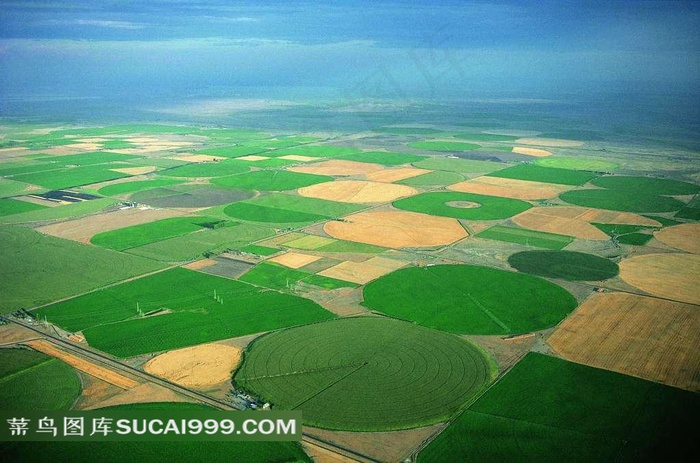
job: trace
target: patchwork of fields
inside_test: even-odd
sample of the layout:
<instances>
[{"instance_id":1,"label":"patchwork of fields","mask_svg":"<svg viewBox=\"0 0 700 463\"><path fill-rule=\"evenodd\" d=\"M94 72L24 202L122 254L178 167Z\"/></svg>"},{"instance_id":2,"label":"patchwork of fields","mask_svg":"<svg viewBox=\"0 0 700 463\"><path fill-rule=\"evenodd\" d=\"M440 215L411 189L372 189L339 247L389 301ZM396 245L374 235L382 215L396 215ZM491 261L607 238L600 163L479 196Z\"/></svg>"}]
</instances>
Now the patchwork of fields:
<instances>
[{"instance_id":1,"label":"patchwork of fields","mask_svg":"<svg viewBox=\"0 0 700 463\"><path fill-rule=\"evenodd\" d=\"M651 170L652 160L627 165L615 149L602 158L603 144L487 131L386 125L361 134L283 133L217 128L156 125L44 128L9 124L0 130L9 149L0 150L0 312L73 342L106 353L130 365L228 401L235 390L278 409L298 409L329 446L326 457L339 447L383 462L382 443L394 440L392 454L424 461L653 460L672 447L688 453L697 450L690 434L699 404L698 284L700 280L698 205L700 188L685 171ZM85 368L79 354L62 352L47 340L5 336L14 325L0 326L0 396L10 409L69 409L99 403L106 390L131 389L123 407L181 408L202 406L184 403L128 404L143 401L148 387L104 366ZM211 445L202 443L134 448L126 443L88 446L93 459L111 452L132 452L132 456L202 454L239 461L310 461L311 448L290 442ZM21 460L37 449L3 442L0 451ZM86 450L38 443L44 451L71 454L80 462ZM192 400L159 385L168 393L147 400Z\"/></svg>"}]
</instances>

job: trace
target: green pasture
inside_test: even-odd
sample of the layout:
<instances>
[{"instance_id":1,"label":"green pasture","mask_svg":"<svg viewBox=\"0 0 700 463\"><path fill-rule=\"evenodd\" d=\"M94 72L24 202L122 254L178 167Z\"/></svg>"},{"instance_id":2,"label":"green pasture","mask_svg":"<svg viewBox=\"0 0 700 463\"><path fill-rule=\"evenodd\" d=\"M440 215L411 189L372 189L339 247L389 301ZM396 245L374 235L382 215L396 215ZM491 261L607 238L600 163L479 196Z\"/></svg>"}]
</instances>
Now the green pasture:
<instances>
[{"instance_id":1,"label":"green pasture","mask_svg":"<svg viewBox=\"0 0 700 463\"><path fill-rule=\"evenodd\" d=\"M416 149L432 151L468 151L480 148L481 146L477 144L453 141L427 140L429 141L419 141L408 143L408 146Z\"/></svg>"},{"instance_id":2,"label":"green pasture","mask_svg":"<svg viewBox=\"0 0 700 463\"><path fill-rule=\"evenodd\" d=\"M364 206L284 194L279 193L262 196L233 204L224 209L225 214L232 217L255 222L278 223L284 224L322 221L331 218L343 216L361 210Z\"/></svg>"},{"instance_id":3,"label":"green pasture","mask_svg":"<svg viewBox=\"0 0 700 463\"><path fill-rule=\"evenodd\" d=\"M128 177L129 175L111 170L112 168L127 167L124 165L90 165L78 167L64 168L59 170L55 170L32 173L13 176L13 180L41 186L52 190L56 190L106 181L121 178Z\"/></svg>"},{"instance_id":4,"label":"green pasture","mask_svg":"<svg viewBox=\"0 0 700 463\"><path fill-rule=\"evenodd\" d=\"M430 192L413 196L393 202L393 206L399 209L435 215L461 219L480 220L489 220L504 219L518 214L532 207L529 203L520 200L500 197L458 192Z\"/></svg>"},{"instance_id":5,"label":"green pasture","mask_svg":"<svg viewBox=\"0 0 700 463\"><path fill-rule=\"evenodd\" d=\"M599 159L582 157L566 157L552 156L550 157L543 157L534 161L533 164L544 167L579 170L600 172L603 171L610 171L619 168L619 165L612 162Z\"/></svg>"},{"instance_id":6,"label":"green pasture","mask_svg":"<svg viewBox=\"0 0 700 463\"><path fill-rule=\"evenodd\" d=\"M616 237L618 242L623 244L640 245L644 245L654 236L650 233L640 233L640 231L647 230L653 230L657 227L652 227L640 225L608 224L593 223L592 224L609 236Z\"/></svg>"},{"instance_id":7,"label":"green pasture","mask_svg":"<svg viewBox=\"0 0 700 463\"><path fill-rule=\"evenodd\" d=\"M684 219L695 220L700 220L700 196L696 196L679 211L675 215L675 217ZM658 220L658 217L653 219Z\"/></svg>"},{"instance_id":8,"label":"green pasture","mask_svg":"<svg viewBox=\"0 0 700 463\"><path fill-rule=\"evenodd\" d=\"M508 165L489 161L474 160L455 158L441 157L435 156L412 164L416 167L430 170L460 173L489 173L506 167Z\"/></svg>"},{"instance_id":9,"label":"green pasture","mask_svg":"<svg viewBox=\"0 0 700 463\"><path fill-rule=\"evenodd\" d=\"M571 204L587 207L619 211L643 213L656 213L677 211L683 207L684 203L672 197L656 195L652 192L637 192L633 190L615 189L584 189L564 192L559 197L564 201Z\"/></svg>"},{"instance_id":10,"label":"green pasture","mask_svg":"<svg viewBox=\"0 0 700 463\"><path fill-rule=\"evenodd\" d=\"M241 189L267 191L286 191L308 186L329 181L333 181L334 177L278 170L261 170L243 174L219 178L213 180L214 184Z\"/></svg>"},{"instance_id":11,"label":"green pasture","mask_svg":"<svg viewBox=\"0 0 700 463\"><path fill-rule=\"evenodd\" d=\"M389 166L394 166L413 163L426 159L426 156L421 156L412 154L380 151L368 151L342 156L340 159L359 162L374 163Z\"/></svg>"},{"instance_id":12,"label":"green pasture","mask_svg":"<svg viewBox=\"0 0 700 463\"><path fill-rule=\"evenodd\" d=\"M558 250L562 249L572 242L573 238L569 236L511 227L496 225L485 230L475 235L476 237L481 238L538 247L547 249Z\"/></svg>"},{"instance_id":13,"label":"green pasture","mask_svg":"<svg viewBox=\"0 0 700 463\"><path fill-rule=\"evenodd\" d=\"M110 185L103 187L98 190L98 194L105 196L115 196L127 194L157 188L179 184L184 182L182 180L164 179L154 179L156 180L151 180L127 182Z\"/></svg>"},{"instance_id":14,"label":"green pasture","mask_svg":"<svg viewBox=\"0 0 700 463\"><path fill-rule=\"evenodd\" d=\"M466 265L437 265L428 267L413 267L397 270L366 285L363 292L365 306L401 319L413 321L421 325L459 334L500 335L525 333L552 327L568 315L577 305L575 298L561 287L540 278L528 275L485 267Z\"/></svg>"},{"instance_id":15,"label":"green pasture","mask_svg":"<svg viewBox=\"0 0 700 463\"><path fill-rule=\"evenodd\" d=\"M488 174L488 176L514 179L576 186L585 184L598 176L595 173L586 171L548 167L530 164L519 164L514 166Z\"/></svg>"},{"instance_id":16,"label":"green pasture","mask_svg":"<svg viewBox=\"0 0 700 463\"><path fill-rule=\"evenodd\" d=\"M607 259L594 255L578 252L552 250L548 251L538 251L519 252L509 256L508 261L511 266L521 272L545 277L562 279L572 281L580 280L589 281L598 281L608 279L617 275L619 271L618 265Z\"/></svg>"},{"instance_id":17,"label":"green pasture","mask_svg":"<svg viewBox=\"0 0 700 463\"><path fill-rule=\"evenodd\" d=\"M345 287L357 287L357 284L306 272L302 270L288 268L274 263L262 262L251 269L239 278L239 280L245 282L273 289L285 291L290 291L296 283L300 283L307 284L327 289L335 289Z\"/></svg>"},{"instance_id":18,"label":"green pasture","mask_svg":"<svg viewBox=\"0 0 700 463\"><path fill-rule=\"evenodd\" d=\"M51 305L38 311L38 315L70 331L82 330L91 346L120 357L167 350L290 326L331 319L335 317L312 301L288 294L264 290L245 283L180 268L175 268ZM172 313L149 317L140 317L137 308L144 313L159 309L168 309ZM222 301L215 299L214 292Z\"/></svg>"},{"instance_id":19,"label":"green pasture","mask_svg":"<svg viewBox=\"0 0 700 463\"><path fill-rule=\"evenodd\" d=\"M413 177L396 182L396 183L415 187L434 187L450 185L464 180L463 176L455 172L439 171L435 171Z\"/></svg>"},{"instance_id":20,"label":"green pasture","mask_svg":"<svg viewBox=\"0 0 700 463\"><path fill-rule=\"evenodd\" d=\"M47 208L44 206L24 201L17 200L9 198L0 198L0 216L4 216L27 212L39 210Z\"/></svg>"},{"instance_id":21,"label":"green pasture","mask_svg":"<svg viewBox=\"0 0 700 463\"><path fill-rule=\"evenodd\" d=\"M244 363L234 376L235 384L272 403L275 408L301 410L305 424L325 428L358 431L382 431L417 427L443 421L454 415L485 388L495 375L495 366L483 351L469 342L458 337L401 321L379 317L359 317L339 319L276 332L257 339L246 350Z\"/></svg>"},{"instance_id":22,"label":"green pasture","mask_svg":"<svg viewBox=\"0 0 700 463\"><path fill-rule=\"evenodd\" d=\"M695 184L668 179L645 177L623 176L606 176L595 179L591 183L599 187L611 190L620 190L630 194L636 194L648 196L652 194L659 195L686 195L697 194L700 190L700 186Z\"/></svg>"}]
</instances>

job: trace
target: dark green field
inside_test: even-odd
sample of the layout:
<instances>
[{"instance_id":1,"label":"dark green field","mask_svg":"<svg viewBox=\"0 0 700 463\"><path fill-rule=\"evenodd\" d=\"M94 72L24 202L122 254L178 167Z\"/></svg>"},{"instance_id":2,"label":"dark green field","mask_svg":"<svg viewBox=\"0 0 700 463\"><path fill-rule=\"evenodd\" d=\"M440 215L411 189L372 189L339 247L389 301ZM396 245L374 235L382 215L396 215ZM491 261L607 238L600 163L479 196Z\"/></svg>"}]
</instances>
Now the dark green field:
<instances>
[{"instance_id":1,"label":"dark green field","mask_svg":"<svg viewBox=\"0 0 700 463\"><path fill-rule=\"evenodd\" d=\"M137 257L40 234L28 228L3 225L0 229L0 253L3 257L0 261L0 295L0 313L10 312L23 307L29 308L96 288L134 276L143 274L162 268L162 264Z\"/></svg>"},{"instance_id":2,"label":"dark green field","mask_svg":"<svg viewBox=\"0 0 700 463\"><path fill-rule=\"evenodd\" d=\"M466 265L439 265L427 267L413 267L397 270L366 285L363 292L364 300L363 305L401 319L413 321L425 326L459 334L513 334L529 332L551 327L560 321L578 305L574 297L561 287L537 277L485 267Z\"/></svg>"},{"instance_id":3,"label":"dark green field","mask_svg":"<svg viewBox=\"0 0 700 463\"><path fill-rule=\"evenodd\" d=\"M562 279L572 281L580 280L589 281L599 281L614 277L619 271L618 265L607 259L589 254L567 251L526 251L511 255L508 259L509 265L522 272L545 277Z\"/></svg>"},{"instance_id":4,"label":"dark green field","mask_svg":"<svg viewBox=\"0 0 700 463\"><path fill-rule=\"evenodd\" d=\"M362 431L410 428L442 421L455 414L493 379L496 367L477 346L455 336L396 320L378 317L360 317L340 319L276 332L257 339L247 349L243 366L234 375L236 387L242 387L271 402L276 409L302 409L305 424L327 428Z\"/></svg>"},{"instance_id":5,"label":"dark green field","mask_svg":"<svg viewBox=\"0 0 700 463\"><path fill-rule=\"evenodd\" d=\"M573 241L573 237L512 227L497 225L474 235L479 238L501 241L555 250L561 250Z\"/></svg>"},{"instance_id":6,"label":"dark green field","mask_svg":"<svg viewBox=\"0 0 700 463\"><path fill-rule=\"evenodd\" d=\"M399 200L393 203L394 207L404 210L461 219L480 220L492 220L509 218L522 212L532 207L529 203L520 200L475 194L456 192L430 192Z\"/></svg>"},{"instance_id":7,"label":"dark green field","mask_svg":"<svg viewBox=\"0 0 700 463\"><path fill-rule=\"evenodd\" d=\"M618 190L633 194L648 195L652 194L659 195L691 195L700 192L700 186L694 184L667 179L644 177L622 176L605 176L594 180L591 183L602 188L613 190Z\"/></svg>"},{"instance_id":8,"label":"dark green field","mask_svg":"<svg viewBox=\"0 0 700 463\"><path fill-rule=\"evenodd\" d=\"M9 198L2 198L0 201L0 216L5 216L10 215L43 209L47 206L40 205L31 203L24 201L17 200Z\"/></svg>"},{"instance_id":9,"label":"dark green field","mask_svg":"<svg viewBox=\"0 0 700 463\"><path fill-rule=\"evenodd\" d=\"M660 196L653 193L640 193L632 190L612 189L586 189L582 190L575 190L566 192L560 195L561 199L568 203L581 206L611 210L642 213L656 213L677 211L683 207L684 203L674 198L667 196Z\"/></svg>"},{"instance_id":10,"label":"dark green field","mask_svg":"<svg viewBox=\"0 0 700 463\"><path fill-rule=\"evenodd\" d=\"M594 223L592 224L611 237L616 237L618 243L642 246L646 244L653 236L651 233L638 233L643 230L650 231L656 229L647 226L615 224L602 224Z\"/></svg>"},{"instance_id":11,"label":"dark green field","mask_svg":"<svg viewBox=\"0 0 700 463\"><path fill-rule=\"evenodd\" d=\"M521 164L511 167L488 174L488 176L549 183L560 184L577 186L582 185L597 177L596 173L579 170L574 170L540 166L531 164Z\"/></svg>"},{"instance_id":12,"label":"dark green field","mask_svg":"<svg viewBox=\"0 0 700 463\"><path fill-rule=\"evenodd\" d=\"M252 190L269 191L286 191L308 186L329 181L333 181L333 177L277 170L263 170L251 172L245 174L219 178L214 180L213 183L224 186L229 187Z\"/></svg>"},{"instance_id":13,"label":"dark green field","mask_svg":"<svg viewBox=\"0 0 700 463\"><path fill-rule=\"evenodd\" d=\"M77 374L68 364L39 352L26 349L11 349L5 348L0 350L0 397L4 410L66 410L70 408L75 400L81 394L81 384Z\"/></svg>"},{"instance_id":14,"label":"dark green field","mask_svg":"<svg viewBox=\"0 0 700 463\"><path fill-rule=\"evenodd\" d=\"M685 206L679 211L675 214L675 218L676 217L684 219L696 220L700 220L700 196L696 196Z\"/></svg>"},{"instance_id":15,"label":"dark green field","mask_svg":"<svg viewBox=\"0 0 700 463\"><path fill-rule=\"evenodd\" d=\"M355 287L359 286L356 284L306 272L302 270L288 268L274 263L263 262L254 267L239 278L240 281L278 290L289 291L298 282L328 289L335 289L345 287Z\"/></svg>"},{"instance_id":16,"label":"dark green field","mask_svg":"<svg viewBox=\"0 0 700 463\"><path fill-rule=\"evenodd\" d=\"M310 301L296 296L263 290L244 283L175 267L166 271L45 307L37 314L70 331L82 330L91 346L117 356L124 357L182 347L248 334L334 318L332 314ZM149 317L138 316L137 308L144 313L159 309L171 310L168 314ZM214 290L223 301L223 304L214 299Z\"/></svg>"},{"instance_id":17,"label":"dark green field","mask_svg":"<svg viewBox=\"0 0 700 463\"><path fill-rule=\"evenodd\" d=\"M535 353L530 353L420 453L418 462L471 461L615 461L630 462L667 460L672 453L678 460L688 460L700 450L694 431L696 417L700 409L700 401L697 394L626 376L577 364Z\"/></svg>"},{"instance_id":18,"label":"dark green field","mask_svg":"<svg viewBox=\"0 0 700 463\"><path fill-rule=\"evenodd\" d=\"M262 256L269 256L280 252L279 249L258 245L253 244L245 246L240 248L240 251L254 254Z\"/></svg>"}]
</instances>

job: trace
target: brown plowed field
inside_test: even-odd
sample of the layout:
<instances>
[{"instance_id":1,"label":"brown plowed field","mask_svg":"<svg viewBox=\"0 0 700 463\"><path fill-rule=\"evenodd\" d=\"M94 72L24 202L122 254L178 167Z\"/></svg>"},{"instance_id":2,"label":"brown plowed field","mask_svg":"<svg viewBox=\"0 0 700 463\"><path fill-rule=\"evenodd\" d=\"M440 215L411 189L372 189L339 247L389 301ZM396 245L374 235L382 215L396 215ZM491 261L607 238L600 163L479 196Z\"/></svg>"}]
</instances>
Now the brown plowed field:
<instances>
[{"instance_id":1,"label":"brown plowed field","mask_svg":"<svg viewBox=\"0 0 700 463\"><path fill-rule=\"evenodd\" d=\"M572 361L650 380L693 391L700 391L700 320L696 306L623 293L611 293L593 295L562 323L547 341L560 356Z\"/></svg>"},{"instance_id":2,"label":"brown plowed field","mask_svg":"<svg viewBox=\"0 0 700 463\"><path fill-rule=\"evenodd\" d=\"M317 256L299 253L291 252L287 252L287 253L268 259L269 262L274 262L279 264L290 268L297 269L311 263L321 259L321 256Z\"/></svg>"},{"instance_id":3,"label":"brown plowed field","mask_svg":"<svg viewBox=\"0 0 700 463\"><path fill-rule=\"evenodd\" d=\"M364 262L359 262L346 261L320 272L319 275L356 283L360 284L364 284L400 268L404 267L408 263L381 257L373 257Z\"/></svg>"},{"instance_id":4,"label":"brown plowed field","mask_svg":"<svg viewBox=\"0 0 700 463\"><path fill-rule=\"evenodd\" d=\"M197 163L218 161L228 159L224 157L206 155L182 155L180 156L175 156L171 157L171 159Z\"/></svg>"},{"instance_id":5,"label":"brown plowed field","mask_svg":"<svg viewBox=\"0 0 700 463\"><path fill-rule=\"evenodd\" d=\"M620 262L620 277L627 283L652 295L677 301L700 305L700 255L678 254L649 254L630 258Z\"/></svg>"},{"instance_id":6,"label":"brown plowed field","mask_svg":"<svg viewBox=\"0 0 700 463\"><path fill-rule=\"evenodd\" d=\"M301 196L349 203L380 203L393 201L400 198L417 194L417 190L408 186L387 183L363 181L347 180L345 181L338 181L321 183L301 188L297 191Z\"/></svg>"},{"instance_id":7,"label":"brown plowed field","mask_svg":"<svg viewBox=\"0 0 700 463\"><path fill-rule=\"evenodd\" d=\"M163 219L185 215L185 212L174 209L151 209L129 208L85 217L40 227L35 230L42 233L63 238L86 243L90 241L91 237L96 234L126 227L155 221Z\"/></svg>"},{"instance_id":8,"label":"brown plowed field","mask_svg":"<svg viewBox=\"0 0 700 463\"><path fill-rule=\"evenodd\" d=\"M467 233L457 220L450 218L433 216L419 213L402 211L386 211L384 212L362 212L345 217L344 221L329 221L324 226L324 231L334 238L392 248L411 247L433 247L447 245L466 237Z\"/></svg>"},{"instance_id":9,"label":"brown plowed field","mask_svg":"<svg viewBox=\"0 0 700 463\"><path fill-rule=\"evenodd\" d=\"M367 180L379 182L391 183L433 172L432 170L416 168L398 168L394 169L386 169L370 173L365 176Z\"/></svg>"},{"instance_id":10,"label":"brown plowed field","mask_svg":"<svg viewBox=\"0 0 700 463\"><path fill-rule=\"evenodd\" d=\"M471 180L458 183L449 186L448 189L454 191L503 197L515 199L528 200L550 199L556 197L560 194L574 187L569 186L505 178L482 176Z\"/></svg>"},{"instance_id":11,"label":"brown plowed field","mask_svg":"<svg viewBox=\"0 0 700 463\"><path fill-rule=\"evenodd\" d=\"M72 367L123 389L130 389L139 385L140 383L116 372L69 353L58 348L49 342L44 340L34 340L26 342L26 345L40 352L59 359L68 364Z\"/></svg>"},{"instance_id":12,"label":"brown plowed field","mask_svg":"<svg viewBox=\"0 0 700 463\"><path fill-rule=\"evenodd\" d=\"M384 169L384 167L378 164L351 161L337 160L330 160L311 164L311 165L291 167L288 170L301 173L305 173L321 175L340 176L348 176L366 174Z\"/></svg>"},{"instance_id":13,"label":"brown plowed field","mask_svg":"<svg viewBox=\"0 0 700 463\"><path fill-rule=\"evenodd\" d=\"M654 237L661 242L677 249L697 254L700 254L700 224L684 224L676 226L669 227L655 233Z\"/></svg>"},{"instance_id":14,"label":"brown plowed field","mask_svg":"<svg viewBox=\"0 0 700 463\"><path fill-rule=\"evenodd\" d=\"M523 147L514 147L512 150L513 153L536 157L545 157L553 155L551 152L545 150L533 148Z\"/></svg>"}]
</instances>

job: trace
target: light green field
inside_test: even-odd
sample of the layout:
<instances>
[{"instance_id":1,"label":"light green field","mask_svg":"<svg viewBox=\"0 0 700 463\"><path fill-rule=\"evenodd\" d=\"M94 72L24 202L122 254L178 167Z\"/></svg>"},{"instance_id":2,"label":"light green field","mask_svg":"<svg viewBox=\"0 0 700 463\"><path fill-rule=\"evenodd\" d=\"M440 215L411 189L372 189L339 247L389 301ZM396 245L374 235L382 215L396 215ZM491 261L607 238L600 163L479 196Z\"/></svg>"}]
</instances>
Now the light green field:
<instances>
[{"instance_id":1,"label":"light green field","mask_svg":"<svg viewBox=\"0 0 700 463\"><path fill-rule=\"evenodd\" d=\"M0 229L0 255L4 256L0 261L0 295L0 313L6 313L22 308L29 308L90 290L162 268L162 264L137 257L40 234L28 228L3 225Z\"/></svg>"},{"instance_id":2,"label":"light green field","mask_svg":"<svg viewBox=\"0 0 700 463\"><path fill-rule=\"evenodd\" d=\"M504 219L518 214L532 207L529 203L520 200L460 192L429 192L402 199L393 203L394 207L404 210L425 213L431 215L474 220L487 220ZM460 207L461 203L469 207Z\"/></svg>"},{"instance_id":3,"label":"light green field","mask_svg":"<svg viewBox=\"0 0 700 463\"><path fill-rule=\"evenodd\" d=\"M359 162L374 163L389 166L403 165L420 161L427 157L412 154L378 151L369 151L364 152L342 156L340 159Z\"/></svg>"},{"instance_id":4,"label":"light green field","mask_svg":"<svg viewBox=\"0 0 700 463\"><path fill-rule=\"evenodd\" d=\"M310 300L273 291L262 291L258 288L241 282L180 268L166 271L45 307L37 314L71 331L82 330L91 347L122 357L166 350L275 329L334 318L334 316ZM172 313L150 317L138 317L137 305L143 313L162 308L169 309ZM223 302L218 302L214 297L214 291Z\"/></svg>"},{"instance_id":5,"label":"light green field","mask_svg":"<svg viewBox=\"0 0 700 463\"><path fill-rule=\"evenodd\" d=\"M429 141L421 141L408 143L408 146L418 149L432 151L468 151L480 148L481 146L477 144L452 141L444 141L433 140Z\"/></svg>"},{"instance_id":6,"label":"light green field","mask_svg":"<svg viewBox=\"0 0 700 463\"><path fill-rule=\"evenodd\" d=\"M22 193L26 190L27 186L26 184L20 182L16 182L11 180L5 179L0 178L0 198L14 196L18 195Z\"/></svg>"},{"instance_id":7,"label":"light green field","mask_svg":"<svg viewBox=\"0 0 700 463\"><path fill-rule=\"evenodd\" d=\"M16 214L4 217L0 217L0 223L4 224L21 223L41 222L79 217L97 212L117 203L113 199L104 198L53 207L48 207L43 209Z\"/></svg>"},{"instance_id":8,"label":"light green field","mask_svg":"<svg viewBox=\"0 0 700 463\"><path fill-rule=\"evenodd\" d=\"M413 321L421 325L460 334L500 335L525 333L554 326L578 306L575 298L564 289L543 279L519 273L472 265L437 265L429 267L411 267L397 270L366 285L363 292L365 306L401 319Z\"/></svg>"},{"instance_id":9,"label":"light green field","mask_svg":"<svg viewBox=\"0 0 700 463\"><path fill-rule=\"evenodd\" d=\"M309 223L346 215L364 208L364 206L351 204L277 193L258 197L253 199L239 202L226 207L223 212L229 216L248 221L285 224L290 223Z\"/></svg>"},{"instance_id":10,"label":"light green field","mask_svg":"<svg viewBox=\"0 0 700 463\"><path fill-rule=\"evenodd\" d=\"M41 186L53 190L62 189L79 186L127 177L129 175L109 170L115 168L128 167L128 165L92 165L88 166L65 168L56 170L18 175L12 177L13 180Z\"/></svg>"},{"instance_id":11,"label":"light green field","mask_svg":"<svg viewBox=\"0 0 700 463\"><path fill-rule=\"evenodd\" d=\"M0 216L6 216L21 213L44 209L47 207L41 205L13 199L9 198L0 198Z\"/></svg>"},{"instance_id":12,"label":"light green field","mask_svg":"<svg viewBox=\"0 0 700 463\"><path fill-rule=\"evenodd\" d=\"M386 249L377 246L361 243L337 240L320 236L308 235L281 244L289 248L305 250L313 250L322 252L355 253L369 253L371 254L384 252Z\"/></svg>"},{"instance_id":13,"label":"light green field","mask_svg":"<svg viewBox=\"0 0 700 463\"><path fill-rule=\"evenodd\" d=\"M179 180L165 179L158 179L156 180L151 180L128 182L115 184L103 187L98 190L98 194L105 196L113 196L122 195L130 193L182 183L183 181Z\"/></svg>"},{"instance_id":14,"label":"light green field","mask_svg":"<svg viewBox=\"0 0 700 463\"><path fill-rule=\"evenodd\" d=\"M536 231L497 225L474 235L479 238L501 241L556 250L562 249L572 242L573 238L569 236Z\"/></svg>"},{"instance_id":15,"label":"light green field","mask_svg":"<svg viewBox=\"0 0 700 463\"><path fill-rule=\"evenodd\" d=\"M478 347L460 338L401 321L379 317L354 317L310 325L269 334L254 341L246 350L244 363L234 376L235 384L272 403L274 408L301 410L305 424L325 428L360 431L376 431L409 428L440 422L454 415L471 399L481 392L495 375L495 366Z\"/></svg>"},{"instance_id":16,"label":"light green field","mask_svg":"<svg viewBox=\"0 0 700 463\"><path fill-rule=\"evenodd\" d=\"M273 151L266 154L268 156L273 156L277 157L287 155L299 155L313 157L338 157L360 153L362 151L355 148L334 146L330 145L303 145L294 147L282 149Z\"/></svg>"},{"instance_id":17,"label":"light green field","mask_svg":"<svg viewBox=\"0 0 700 463\"><path fill-rule=\"evenodd\" d=\"M182 178L185 177L193 178L202 177L220 177L248 172L249 168L245 165L235 160L223 160L225 161L213 162L191 163L186 165L162 170L158 173L162 176Z\"/></svg>"},{"instance_id":18,"label":"light green field","mask_svg":"<svg viewBox=\"0 0 700 463\"><path fill-rule=\"evenodd\" d=\"M277 170L263 170L243 174L214 179L212 183L223 186L243 189L267 191L286 191L308 186L329 181L333 181L333 177Z\"/></svg>"},{"instance_id":19,"label":"light green field","mask_svg":"<svg viewBox=\"0 0 700 463\"><path fill-rule=\"evenodd\" d=\"M302 270L293 269L272 263L264 262L257 265L239 278L239 280L245 282L273 289L285 291L290 291L296 283L302 283L328 289L334 289L346 287L357 287L357 284L306 272Z\"/></svg>"},{"instance_id":20,"label":"light green field","mask_svg":"<svg viewBox=\"0 0 700 463\"><path fill-rule=\"evenodd\" d=\"M578 170L565 169L539 166L531 164L521 164L495 172L490 173L488 176L531 181L560 184L577 186L582 185L597 177L596 173Z\"/></svg>"},{"instance_id":21,"label":"light green field","mask_svg":"<svg viewBox=\"0 0 700 463\"><path fill-rule=\"evenodd\" d=\"M463 176L455 172L439 171L435 171L418 176L406 179L397 182L395 183L411 186L420 187L445 186L460 182L464 180Z\"/></svg>"},{"instance_id":22,"label":"light green field","mask_svg":"<svg viewBox=\"0 0 700 463\"><path fill-rule=\"evenodd\" d=\"M609 171L617 169L619 167L617 164L607 161L598 159L583 157L564 157L552 156L540 158L534 161L534 164L539 166L546 167L569 169L589 171Z\"/></svg>"},{"instance_id":23,"label":"light green field","mask_svg":"<svg viewBox=\"0 0 700 463\"><path fill-rule=\"evenodd\" d=\"M489 173L506 167L508 165L494 162L442 157L432 157L430 158L413 164L415 167L439 171L443 171L459 173Z\"/></svg>"}]
</instances>

